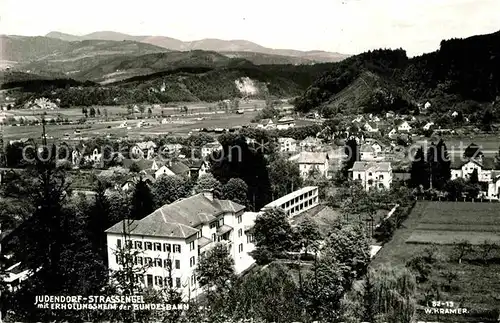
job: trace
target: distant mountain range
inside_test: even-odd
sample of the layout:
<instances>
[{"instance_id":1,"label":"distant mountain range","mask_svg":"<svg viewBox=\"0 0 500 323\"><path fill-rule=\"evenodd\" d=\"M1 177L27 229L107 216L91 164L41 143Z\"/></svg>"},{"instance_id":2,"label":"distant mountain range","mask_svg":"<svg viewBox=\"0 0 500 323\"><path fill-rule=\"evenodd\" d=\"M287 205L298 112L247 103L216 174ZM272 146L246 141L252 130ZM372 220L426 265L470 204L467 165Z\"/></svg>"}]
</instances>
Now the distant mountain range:
<instances>
[{"instance_id":1,"label":"distant mountain range","mask_svg":"<svg viewBox=\"0 0 500 323\"><path fill-rule=\"evenodd\" d=\"M336 62L344 59L350 55L338 53L322 51L303 51L288 49L276 49L268 48L252 42L244 40L235 40L205 39L185 42L174 38L162 36L134 36L111 31L100 31L82 36L78 36L59 32L50 32L45 37L53 38L68 41L97 40L124 41L134 41L153 45L167 49L177 51L200 50L223 52L251 52L265 54L300 58L312 62Z\"/></svg>"}]
</instances>

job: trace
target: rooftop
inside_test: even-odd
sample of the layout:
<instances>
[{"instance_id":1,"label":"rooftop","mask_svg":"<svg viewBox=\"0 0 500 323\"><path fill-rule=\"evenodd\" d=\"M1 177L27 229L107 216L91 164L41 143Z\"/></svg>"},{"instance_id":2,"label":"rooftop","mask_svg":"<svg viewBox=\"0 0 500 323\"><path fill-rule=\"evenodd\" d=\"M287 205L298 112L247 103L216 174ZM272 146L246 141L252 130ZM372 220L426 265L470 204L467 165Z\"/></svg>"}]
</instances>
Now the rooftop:
<instances>
[{"instance_id":1,"label":"rooftop","mask_svg":"<svg viewBox=\"0 0 500 323\"><path fill-rule=\"evenodd\" d=\"M267 209L272 208L279 207L284 203L307 192L311 191L319 188L316 186L307 186L300 189L290 193L271 202L264 206L262 209Z\"/></svg>"},{"instance_id":2,"label":"rooftop","mask_svg":"<svg viewBox=\"0 0 500 323\"><path fill-rule=\"evenodd\" d=\"M302 152L297 155L292 157L291 156L291 160L295 160L297 163L302 164L324 164L327 159L329 158L327 153L323 152Z\"/></svg>"},{"instance_id":3,"label":"rooftop","mask_svg":"<svg viewBox=\"0 0 500 323\"><path fill-rule=\"evenodd\" d=\"M217 215L226 212L236 213L244 209L244 206L228 200L209 199L202 193L165 205L156 210L151 214L142 219L135 222L131 234L141 235L158 236L177 238L186 238L198 232L195 227L215 220ZM114 233L122 233L123 227L121 221L110 228L105 232Z\"/></svg>"},{"instance_id":4,"label":"rooftop","mask_svg":"<svg viewBox=\"0 0 500 323\"><path fill-rule=\"evenodd\" d=\"M378 172L382 171L386 172L391 170L391 163L389 162L374 162L360 161L356 161L353 166L352 171L360 171L364 172L365 171Z\"/></svg>"}]
</instances>

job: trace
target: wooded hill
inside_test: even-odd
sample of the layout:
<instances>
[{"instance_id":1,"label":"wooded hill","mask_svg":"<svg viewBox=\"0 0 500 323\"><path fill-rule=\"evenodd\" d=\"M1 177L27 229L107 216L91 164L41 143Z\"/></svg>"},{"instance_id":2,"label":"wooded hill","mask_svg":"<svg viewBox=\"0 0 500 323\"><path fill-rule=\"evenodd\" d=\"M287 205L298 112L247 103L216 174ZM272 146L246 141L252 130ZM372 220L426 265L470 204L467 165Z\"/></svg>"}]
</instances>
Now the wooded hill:
<instances>
[{"instance_id":1,"label":"wooded hill","mask_svg":"<svg viewBox=\"0 0 500 323\"><path fill-rule=\"evenodd\" d=\"M295 101L298 111L306 112L317 108L327 115L346 111L357 112L382 112L386 110L405 112L415 109L416 103L424 103L429 100L434 106L449 107L463 101L470 100L482 103L491 103L499 96L500 70L500 31L492 34L475 36L469 38L445 40L441 42L439 50L413 58L407 58L405 50L376 50L354 56L334 65L331 69L312 83L304 93Z\"/></svg>"},{"instance_id":2,"label":"wooded hill","mask_svg":"<svg viewBox=\"0 0 500 323\"><path fill-rule=\"evenodd\" d=\"M417 103L432 102L433 112L447 111L451 108L474 110L488 106L499 97L500 69L500 32L490 34L442 41L439 50L409 59L404 50L374 50L350 57L340 62L309 65L256 65L243 58L230 58L219 53L203 51L151 53L132 57L122 56L109 57L105 60L98 59L97 63L82 63L71 68L80 68L78 81L91 80L105 82L99 85L88 82L76 87L71 81L66 85L52 82L33 92L33 82L29 89L20 82L14 83L23 92L20 102L37 95L60 99L63 106L144 102L157 103L177 101L212 101L244 96L234 82L248 78L256 90L251 96L261 98L269 96L288 97L297 96L296 107L299 112L307 112L318 109L327 117L337 113L382 112L390 110L402 113L417 111ZM5 83L2 88L13 88L12 83ZM62 66L81 63L61 63Z\"/></svg>"}]
</instances>

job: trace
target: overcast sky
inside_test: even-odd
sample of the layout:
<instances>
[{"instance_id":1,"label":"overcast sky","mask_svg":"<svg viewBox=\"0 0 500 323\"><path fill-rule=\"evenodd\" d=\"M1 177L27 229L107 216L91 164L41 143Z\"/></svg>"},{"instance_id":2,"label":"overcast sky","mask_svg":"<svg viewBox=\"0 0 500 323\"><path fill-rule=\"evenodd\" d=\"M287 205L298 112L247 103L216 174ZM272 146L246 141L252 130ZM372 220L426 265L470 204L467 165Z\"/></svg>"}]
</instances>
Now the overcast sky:
<instances>
[{"instance_id":1,"label":"overcast sky","mask_svg":"<svg viewBox=\"0 0 500 323\"><path fill-rule=\"evenodd\" d=\"M242 1L232 0L145 0L138 1L119 0L0 0L0 34L43 35L51 31L58 31L80 35L96 31L110 30L135 35L167 36L186 41L205 38L234 39L245 39L267 47L306 50L316 49L353 54L376 48L404 48L412 56L437 49L441 40L456 37L466 37L500 30L500 0L309 0L305 1L263 0Z\"/></svg>"}]
</instances>

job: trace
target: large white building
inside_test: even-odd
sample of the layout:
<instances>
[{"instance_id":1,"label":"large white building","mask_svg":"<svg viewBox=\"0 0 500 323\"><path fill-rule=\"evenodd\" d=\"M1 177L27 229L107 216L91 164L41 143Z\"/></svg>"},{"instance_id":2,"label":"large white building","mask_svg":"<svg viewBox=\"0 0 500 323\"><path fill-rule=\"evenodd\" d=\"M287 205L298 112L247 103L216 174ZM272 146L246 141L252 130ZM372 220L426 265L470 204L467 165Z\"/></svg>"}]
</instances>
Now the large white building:
<instances>
[{"instance_id":1,"label":"large white building","mask_svg":"<svg viewBox=\"0 0 500 323\"><path fill-rule=\"evenodd\" d=\"M228 200L214 199L212 192L205 192L163 206L144 218L131 223L128 230L130 235L128 240L132 248L139 253L134 259L135 265L140 266L148 265L144 275L139 275L135 278L145 285L157 288L170 284L182 292L184 298L196 297L201 291L197 283L194 271L201 255L219 242L226 243L235 262L235 269L238 274L254 263L253 259L248 253L254 249L253 237L248 229L252 227L256 216L254 212L244 212L245 207ZM108 262L110 270L120 270L121 264L117 252L126 243L123 236L124 224L122 220L107 230ZM170 272L170 267L172 272L172 281L168 279Z\"/></svg>"},{"instance_id":2,"label":"large white building","mask_svg":"<svg viewBox=\"0 0 500 323\"><path fill-rule=\"evenodd\" d=\"M393 176L392 175L392 168L390 162L376 162L358 161L354 163L353 168L349 170L352 174L352 180L359 181L364 188L368 191L372 189L389 189L392 183Z\"/></svg>"},{"instance_id":3,"label":"large white building","mask_svg":"<svg viewBox=\"0 0 500 323\"><path fill-rule=\"evenodd\" d=\"M295 216L312 208L319 204L318 195L318 186L307 186L286 195L264 206L261 210L263 212L270 209L277 208L281 208L289 216Z\"/></svg>"}]
</instances>

